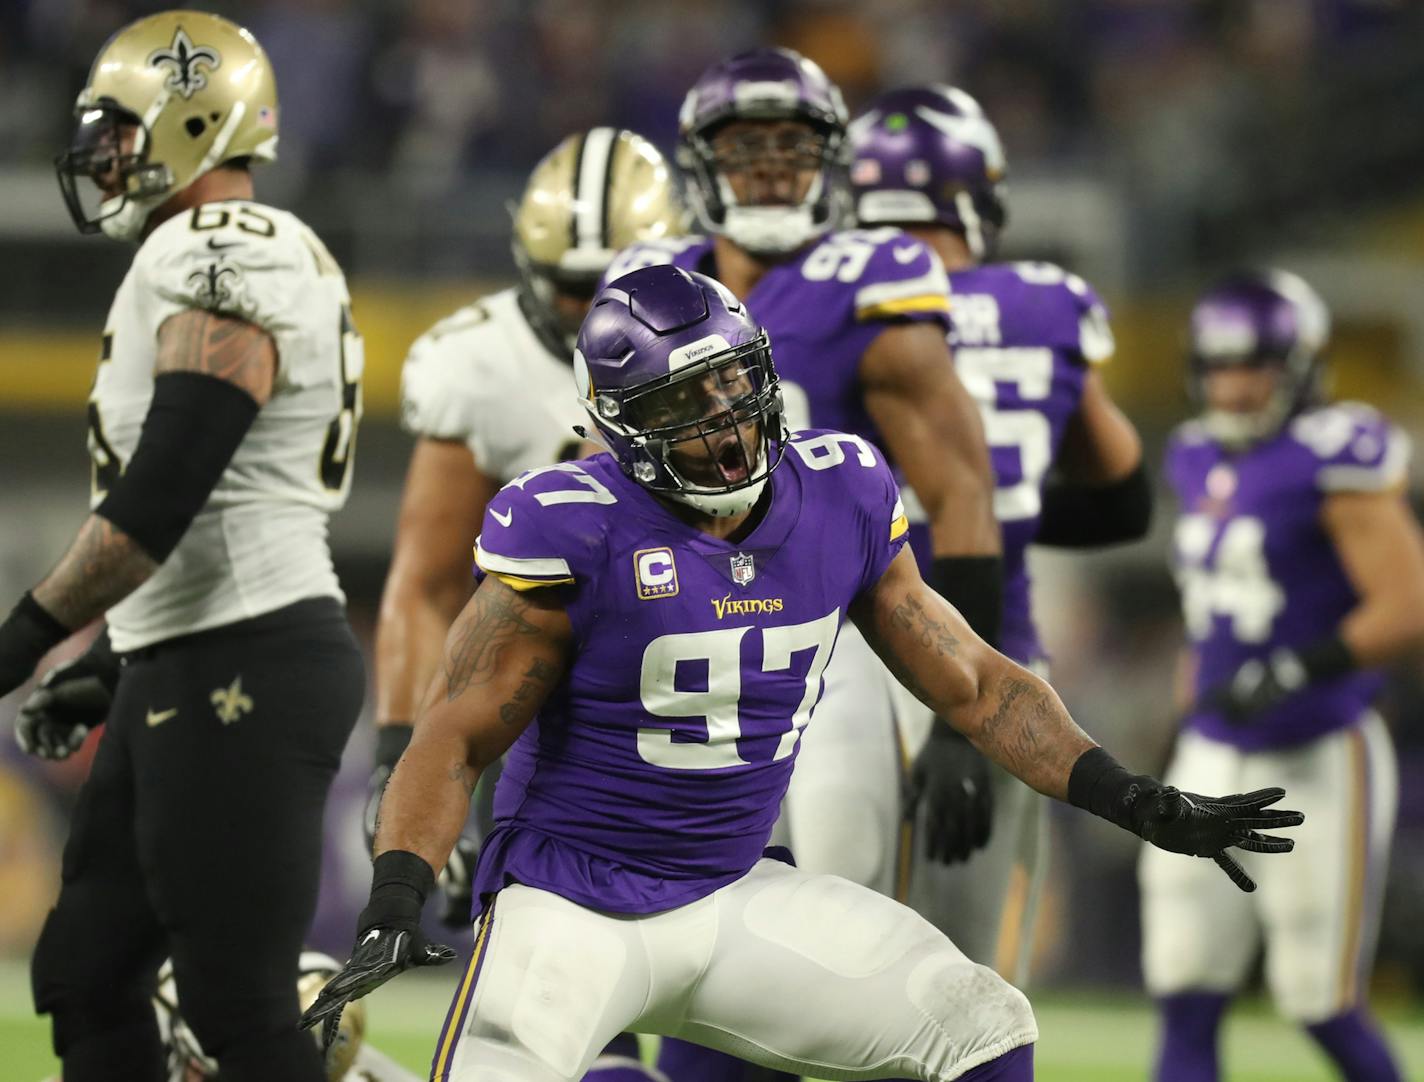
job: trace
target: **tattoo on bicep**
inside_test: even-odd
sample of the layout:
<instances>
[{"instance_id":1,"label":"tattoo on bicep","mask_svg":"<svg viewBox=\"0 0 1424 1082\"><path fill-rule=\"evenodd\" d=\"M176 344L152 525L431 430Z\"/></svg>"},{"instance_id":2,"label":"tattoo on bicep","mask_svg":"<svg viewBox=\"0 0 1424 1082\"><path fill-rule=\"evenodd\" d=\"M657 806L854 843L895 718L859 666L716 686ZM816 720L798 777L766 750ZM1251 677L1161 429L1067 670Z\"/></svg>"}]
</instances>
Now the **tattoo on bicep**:
<instances>
[{"instance_id":1,"label":"tattoo on bicep","mask_svg":"<svg viewBox=\"0 0 1424 1082\"><path fill-rule=\"evenodd\" d=\"M533 710L556 681L558 674L554 666L542 658L535 658L524 675L524 679L509 701L501 705L499 712L501 721L508 726L519 726L528 720Z\"/></svg>"},{"instance_id":2,"label":"tattoo on bicep","mask_svg":"<svg viewBox=\"0 0 1424 1082\"><path fill-rule=\"evenodd\" d=\"M208 374L233 384L251 395L260 405L270 397L275 373L275 349L268 333L248 321L196 309L190 309L169 318L160 329L155 374L186 371Z\"/></svg>"},{"instance_id":3,"label":"tattoo on bicep","mask_svg":"<svg viewBox=\"0 0 1424 1082\"><path fill-rule=\"evenodd\" d=\"M952 633L947 624L937 618L930 612L913 596L908 596L890 613L890 620L893 626L914 636L921 646L934 650L943 656L951 658L957 656L959 641Z\"/></svg>"},{"instance_id":4,"label":"tattoo on bicep","mask_svg":"<svg viewBox=\"0 0 1424 1082\"><path fill-rule=\"evenodd\" d=\"M541 630L523 616L531 607L529 601L512 589L478 589L452 630L446 656L447 701L452 701L472 686L488 683L497 672L502 656L508 647L522 637L538 636Z\"/></svg>"},{"instance_id":5,"label":"tattoo on bicep","mask_svg":"<svg viewBox=\"0 0 1424 1082\"><path fill-rule=\"evenodd\" d=\"M37 601L67 627L81 628L138 588L156 571L159 564L123 531L102 516L91 514L85 521L71 546L54 569L34 590Z\"/></svg>"},{"instance_id":6,"label":"tattoo on bicep","mask_svg":"<svg viewBox=\"0 0 1424 1082\"><path fill-rule=\"evenodd\" d=\"M471 773L466 763L457 762L451 765L449 773L450 779L458 783L467 796L472 796L479 779L470 777Z\"/></svg>"}]
</instances>

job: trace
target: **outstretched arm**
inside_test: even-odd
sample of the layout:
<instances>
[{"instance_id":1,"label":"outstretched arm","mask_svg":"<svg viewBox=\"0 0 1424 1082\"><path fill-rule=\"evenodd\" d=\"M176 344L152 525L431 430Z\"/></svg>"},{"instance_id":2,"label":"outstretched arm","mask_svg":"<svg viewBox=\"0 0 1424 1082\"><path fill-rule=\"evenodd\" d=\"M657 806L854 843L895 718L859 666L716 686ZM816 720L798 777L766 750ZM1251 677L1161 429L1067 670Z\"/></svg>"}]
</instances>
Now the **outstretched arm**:
<instances>
[{"instance_id":1,"label":"outstretched arm","mask_svg":"<svg viewBox=\"0 0 1424 1082\"><path fill-rule=\"evenodd\" d=\"M324 1044L334 1037L343 1007L411 966L442 964L456 956L451 948L429 943L419 928L420 911L435 882L435 869L445 866L468 813L469 800L482 770L504 753L529 724L565 671L573 635L567 613L551 588L517 591L492 575L481 583L447 635L443 664L426 693L411 739L388 784L377 819L371 897L358 920L356 945L344 969L327 984L301 1020L304 1028L322 1022Z\"/></svg>"},{"instance_id":2,"label":"outstretched arm","mask_svg":"<svg viewBox=\"0 0 1424 1082\"><path fill-rule=\"evenodd\" d=\"M876 584L854 603L850 614L878 654L900 681L990 758L1041 793L1083 807L1168 850L1213 857L1242 889L1253 890L1254 883L1225 851L1231 845L1257 852L1288 852L1293 842L1256 833L1260 830L1297 825L1304 819L1299 813L1265 809L1284 793L1275 789L1220 799L1180 793L1148 776L1129 774L1074 723L1054 691L1043 681L982 643L947 602L923 584L911 554L902 550Z\"/></svg>"}]
</instances>

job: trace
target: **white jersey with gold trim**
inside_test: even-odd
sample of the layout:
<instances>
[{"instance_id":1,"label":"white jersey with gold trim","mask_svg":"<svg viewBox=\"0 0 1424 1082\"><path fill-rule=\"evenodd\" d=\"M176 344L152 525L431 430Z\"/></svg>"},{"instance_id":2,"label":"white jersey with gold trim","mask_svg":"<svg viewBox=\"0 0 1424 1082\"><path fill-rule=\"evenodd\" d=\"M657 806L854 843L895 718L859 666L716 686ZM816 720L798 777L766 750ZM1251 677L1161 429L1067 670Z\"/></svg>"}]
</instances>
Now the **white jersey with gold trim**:
<instances>
[{"instance_id":1,"label":"white jersey with gold trim","mask_svg":"<svg viewBox=\"0 0 1424 1082\"><path fill-rule=\"evenodd\" d=\"M91 506L98 506L133 454L152 398L158 330L170 316L194 307L239 317L267 330L277 346L278 368L273 390L209 498L172 554L146 583L107 613L114 648L123 652L188 633L234 623L316 595L344 599L332 566L327 539L327 516L344 504L350 487L356 431L361 411L362 342L351 320L348 289L342 272L315 234L291 213L252 202L236 200L205 204L163 223L143 242L115 298L105 328L100 362L89 404L89 444L93 467Z\"/></svg>"},{"instance_id":2,"label":"white jersey with gold trim","mask_svg":"<svg viewBox=\"0 0 1424 1082\"><path fill-rule=\"evenodd\" d=\"M526 471L578 455L579 440L572 427L588 419L578 400L570 360L554 355L533 330L521 308L517 289L511 288L481 299L439 322L412 345L402 372L403 423L417 436L465 442L482 472L504 484Z\"/></svg>"}]
</instances>

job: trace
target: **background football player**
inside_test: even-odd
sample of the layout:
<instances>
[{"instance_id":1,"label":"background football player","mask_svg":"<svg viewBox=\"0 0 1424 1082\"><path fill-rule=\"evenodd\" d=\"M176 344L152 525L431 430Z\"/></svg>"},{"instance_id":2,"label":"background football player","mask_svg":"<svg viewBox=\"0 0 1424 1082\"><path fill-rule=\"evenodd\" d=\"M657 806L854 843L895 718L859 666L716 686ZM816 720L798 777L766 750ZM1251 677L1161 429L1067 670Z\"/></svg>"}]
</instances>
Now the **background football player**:
<instances>
[{"instance_id":1,"label":"background football player","mask_svg":"<svg viewBox=\"0 0 1424 1082\"><path fill-rule=\"evenodd\" d=\"M932 248L948 270L953 298L951 340L956 372L979 404L995 473L994 510L1003 534L1004 608L999 647L1008 657L1045 675L1047 659L1032 618L1026 557L1029 543L1090 546L1141 538L1150 524L1151 494L1136 430L1113 403L1096 368L1112 356L1114 343L1105 312L1091 286L1050 263L989 263L1007 216L1004 154L997 132L972 96L956 88L928 86L893 90L874 99L851 124L851 184L857 220L864 226L897 225ZM1029 788L990 764L950 728L909 707L898 712L907 753L916 760L907 814L919 819L909 903L944 930L969 957L995 967L1022 987L1027 974L1038 889L1045 860L1046 803Z\"/></svg>"},{"instance_id":2,"label":"background football player","mask_svg":"<svg viewBox=\"0 0 1424 1082\"><path fill-rule=\"evenodd\" d=\"M944 270L928 248L897 230L843 230L846 114L839 90L814 63L787 49L762 48L714 64L692 86L681 107L678 155L693 206L709 236L636 246L616 260L609 277L646 264L666 262L714 276L740 298L773 337L788 422L794 430L810 425L852 432L881 447L906 481L914 547L930 582L991 642L996 638L1001 605L999 543L991 508L988 454L976 408L954 375L945 338L949 308ZM894 737L892 678L853 626L840 636L835 662L827 669L817 728L788 794L786 824L798 863L814 871L833 872L888 893L896 887L901 764ZM676 1078L690 1068L664 1057L663 1068Z\"/></svg>"},{"instance_id":3,"label":"background football player","mask_svg":"<svg viewBox=\"0 0 1424 1082\"><path fill-rule=\"evenodd\" d=\"M376 672L378 741L365 827L370 844L380 792L411 736L411 720L439 662L447 630L473 590L472 545L492 493L525 470L578 456L583 445L573 428L584 418L571 377L574 339L597 284L616 252L638 240L668 237L682 232L683 214L667 162L649 142L631 131L600 127L564 138L533 170L514 214L513 247L520 285L484 297L441 321L413 344L402 372L403 421L417 438L408 471L391 567L386 583L377 635ZM465 924L470 918L469 874L473 869L474 839L463 839L442 879L450 921Z\"/></svg>"},{"instance_id":4,"label":"background football player","mask_svg":"<svg viewBox=\"0 0 1424 1082\"><path fill-rule=\"evenodd\" d=\"M861 437L810 429L787 437L769 337L725 286L679 268L653 265L621 278L600 292L580 334L575 372L591 418L612 452L525 473L491 500L476 551L486 576L449 633L445 657L382 804L371 898L359 921L356 951L304 1018L334 1027L343 1005L408 967L450 960L418 930L421 907L462 826L480 770L509 750L496 798L496 826L481 852L475 887L482 906L474 955L449 1012L432 1067L433 1079L576 1079L611 1035L627 1029L679 1036L796 1073L1021 1082L1031 1078L1035 1026L1026 999L987 967L974 964L913 911L869 888L763 856L843 620L852 617L888 664L996 761L1048 794L1068 799L1171 849L1213 857L1241 886L1251 886L1224 849L1288 850L1291 842L1256 832L1299 821L1295 813L1269 811L1279 789L1223 800L1187 795L1127 772L1074 725L1046 683L987 647L920 575L906 547L908 524L886 459Z\"/></svg>"},{"instance_id":5,"label":"background football player","mask_svg":"<svg viewBox=\"0 0 1424 1082\"><path fill-rule=\"evenodd\" d=\"M89 412L93 508L67 553L0 626L0 695L19 687L49 648L107 612L108 633L88 655L49 674L19 715L17 735L25 751L64 759L106 715L107 725L74 813L58 898L31 959L36 1008L49 1015L66 1082L161 1077L165 1060L149 998L160 961L171 956L188 1023L229 1079L312 1082L325 1078L317 1049L296 1031L298 956L316 905L324 802L363 697L364 674L326 542L327 517L346 501L360 404L361 342L352 325L344 276L316 236L291 214L254 202L249 164L274 157L278 102L270 63L252 35L224 19L186 11L152 15L120 30L103 48L76 103L73 143L57 164L63 193L80 230L140 244L107 317Z\"/></svg>"},{"instance_id":6,"label":"background football player","mask_svg":"<svg viewBox=\"0 0 1424 1082\"><path fill-rule=\"evenodd\" d=\"M1266 982L1281 1014L1303 1025L1348 1080L1379 1082L1402 1077L1366 1010L1363 981L1372 959L1397 800L1397 765L1385 726L1371 705L1382 684L1379 667L1424 645L1424 541L1403 493L1409 454L1408 439L1373 408L1356 403L1323 404L1320 365L1330 323L1324 303L1303 279L1280 270L1233 275L1204 293L1191 315L1191 378L1204 412L1173 434L1165 469L1179 503L1172 555L1190 644L1186 659L1190 704L1167 779L1175 785L1249 786L1266 777L1289 779L1293 799L1308 815L1297 854L1259 867L1261 891L1247 899L1221 890L1190 866L1142 854L1145 981L1160 1005L1164 1033L1155 1077L1164 1082L1208 1082L1218 1077L1217 1036L1223 1013L1264 945Z\"/></svg>"}]
</instances>

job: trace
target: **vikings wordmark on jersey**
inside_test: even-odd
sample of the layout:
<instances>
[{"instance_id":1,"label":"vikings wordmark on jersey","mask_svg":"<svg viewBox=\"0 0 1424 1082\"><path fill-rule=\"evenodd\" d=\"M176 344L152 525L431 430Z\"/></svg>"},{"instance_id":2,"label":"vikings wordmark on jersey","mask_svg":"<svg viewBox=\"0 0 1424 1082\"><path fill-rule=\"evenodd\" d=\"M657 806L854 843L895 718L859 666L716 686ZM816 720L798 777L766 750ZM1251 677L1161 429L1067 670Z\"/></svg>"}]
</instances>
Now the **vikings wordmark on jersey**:
<instances>
[{"instance_id":1,"label":"vikings wordmark on jersey","mask_svg":"<svg viewBox=\"0 0 1424 1082\"><path fill-rule=\"evenodd\" d=\"M1410 451L1408 438L1369 405L1347 403L1311 409L1297 416L1275 436L1233 455L1193 421L1174 434L1167 450L1165 472L1181 506L1171 553L1187 627L1196 659L1195 694L1219 687L1250 659L1267 659L1278 647L1303 648L1334 632L1358 600L1329 537L1318 524L1322 501L1334 491L1384 491L1405 481ZM1378 695L1383 677L1367 669L1312 683L1245 725L1232 725L1217 709L1197 708L1187 720L1188 727L1215 739L1247 750L1299 744L1355 723Z\"/></svg>"},{"instance_id":2,"label":"vikings wordmark on jersey","mask_svg":"<svg viewBox=\"0 0 1424 1082\"><path fill-rule=\"evenodd\" d=\"M567 608L582 650L539 716L509 751L496 796L496 827L481 856L477 889L490 893L515 880L600 910L647 914L690 902L745 874L762 854L791 774L801 735L821 694L821 678L850 602L877 579L904 543L906 527L893 479L881 456L855 435L808 430L794 436L781 466L771 477L771 507L752 533L735 545L680 522L605 455L535 471L520 477L492 500L476 550L479 567L521 591L559 583L568 587Z\"/></svg>"},{"instance_id":3,"label":"vikings wordmark on jersey","mask_svg":"<svg viewBox=\"0 0 1424 1082\"><path fill-rule=\"evenodd\" d=\"M188 309L207 309L247 320L273 336L279 361L272 397L262 408L211 495L173 553L144 585L107 613L113 647L126 652L160 640L253 617L315 595L342 598L326 543L326 518L348 498L360 411L363 344L351 320L346 279L317 236L291 213L245 200L204 204L162 223L143 243L117 293L106 322L99 365L89 403L89 444L93 467L91 506L97 506L134 452L153 393L157 331L167 318Z\"/></svg>"}]
</instances>

